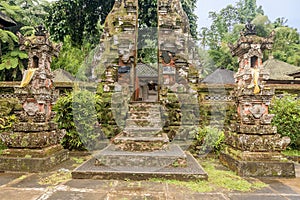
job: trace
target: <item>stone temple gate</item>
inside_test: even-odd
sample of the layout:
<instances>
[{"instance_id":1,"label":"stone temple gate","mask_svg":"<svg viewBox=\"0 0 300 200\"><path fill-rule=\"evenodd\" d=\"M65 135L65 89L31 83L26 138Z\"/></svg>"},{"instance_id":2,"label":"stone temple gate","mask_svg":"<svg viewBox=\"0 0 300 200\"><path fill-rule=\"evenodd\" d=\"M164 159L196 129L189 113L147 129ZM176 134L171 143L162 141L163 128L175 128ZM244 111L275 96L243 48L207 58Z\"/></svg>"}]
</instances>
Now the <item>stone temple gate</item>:
<instances>
[{"instance_id":1,"label":"stone temple gate","mask_svg":"<svg viewBox=\"0 0 300 200\"><path fill-rule=\"evenodd\" d=\"M139 26L138 21L138 0L116 0L112 10L107 17L104 26L104 33L101 39L100 46L95 50L90 67L90 81L100 83L104 92L113 92L112 100L115 105L115 118L120 118L118 125L123 126L121 131L108 146L94 155L92 159L76 169L72 174L72 178L117 178L144 179L156 177L173 178L184 180L197 179L207 179L207 175L192 155L183 151L180 146L172 142L170 137L163 128L166 124L164 120L164 113L165 105L170 99L168 94L172 93L177 102L176 106L189 117L184 120L183 116L177 125L178 129L186 130L199 124L197 113L198 100L196 91L192 90L188 83L196 81L200 64L195 56L195 50L193 42L189 34L189 24L187 16L183 10L179 0L158 0L157 4L158 26L154 28L157 35L157 62L152 65L148 65L144 63L138 63L137 59ZM125 115L117 113L125 107Z\"/></svg>"},{"instance_id":2,"label":"stone temple gate","mask_svg":"<svg viewBox=\"0 0 300 200\"><path fill-rule=\"evenodd\" d=\"M179 82L185 84L189 81L197 81L198 73L200 70L200 63L195 55L196 50L192 39L190 36L189 22L186 14L183 10L181 5L180 0L158 0L157 5L158 27L149 28L149 32L152 32L158 36L154 39L157 41L157 61L151 65L138 62L137 53L139 49L139 44L143 41L138 41L139 34L149 34L139 32L138 15L138 0L120 0L115 2L112 10L107 17L104 26L104 33L102 37L100 46L95 54L91 71L91 79L103 82L106 91L115 89L116 85L124 87L128 86L132 95L130 100L137 101L158 101L160 89L165 86L167 87Z\"/></svg>"}]
</instances>

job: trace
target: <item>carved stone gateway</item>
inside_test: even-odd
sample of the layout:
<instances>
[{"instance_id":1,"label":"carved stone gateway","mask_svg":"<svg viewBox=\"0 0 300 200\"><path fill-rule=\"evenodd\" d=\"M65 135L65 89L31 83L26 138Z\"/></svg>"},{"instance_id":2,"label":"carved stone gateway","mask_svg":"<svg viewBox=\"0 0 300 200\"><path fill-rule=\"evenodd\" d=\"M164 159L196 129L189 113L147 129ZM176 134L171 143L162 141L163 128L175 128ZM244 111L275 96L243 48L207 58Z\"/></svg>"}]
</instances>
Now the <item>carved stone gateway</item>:
<instances>
[{"instance_id":1,"label":"carved stone gateway","mask_svg":"<svg viewBox=\"0 0 300 200\"><path fill-rule=\"evenodd\" d=\"M189 88L185 88L183 84L188 85L188 76L183 77L179 85L176 81L181 73L186 75L190 66L190 49L188 45L189 24L187 17L182 8L180 0L158 0L158 27L154 27L158 32L158 49L159 60L155 69L160 80L156 82L161 99L153 101L141 101L138 94L139 88L137 73L137 64L138 0L116 0L113 9L107 17L105 22L104 33L101 39L99 51L101 55L97 56L99 60L94 59L94 67L92 67L92 78L103 83L105 92L114 91L113 96L117 96L113 103L120 103L118 108L113 108L117 114L123 105L127 109L124 119L124 128L112 141L109 146L95 154L92 159L80 166L72 172L72 178L125 179L135 179L162 178L186 180L199 179L207 179L206 173L192 155L183 151L178 145L170 143L170 138L164 129L168 125L164 123L163 107L167 101L167 91L172 90L174 95L183 103L178 106L187 112L182 116L192 116L196 118L193 114L196 110L197 96L189 94L184 91L193 91ZM181 118L181 128L194 126L197 120ZM128 103L125 98L129 96L132 101ZM104 72L100 81L99 72Z\"/></svg>"},{"instance_id":2,"label":"carved stone gateway","mask_svg":"<svg viewBox=\"0 0 300 200\"><path fill-rule=\"evenodd\" d=\"M290 142L290 138L284 137L277 133L277 128L271 125L271 121L274 115L269 113L269 108L271 100L274 95L274 89L268 88L265 82L269 77L269 72L264 69L262 64L263 54L263 50L271 50L274 41L274 32L267 38L258 37L255 30L255 26L248 23L236 45L229 45L233 56L238 56L239 68L235 76L237 87L235 91L238 118L236 123L231 125L226 133L226 142L227 146L224 152L220 155L221 162L242 176L254 176L267 177L271 176L288 177L294 177L295 173L294 164L286 159L280 152L284 150Z\"/></svg>"},{"instance_id":3,"label":"carved stone gateway","mask_svg":"<svg viewBox=\"0 0 300 200\"><path fill-rule=\"evenodd\" d=\"M42 26L37 27L35 36L29 37L24 37L19 34L20 49L28 52L29 61L28 68L23 75L23 79L20 87L15 88L15 93L19 99L23 109L15 113L17 117L18 121L14 124L12 132L5 132L0 134L0 136L8 148L2 154L0 160L0 170L37 172L47 170L68 158L68 151L63 149L60 142L65 133L58 129L57 125L52 120L54 115L51 111L53 105L58 95L54 89L53 82L53 75L50 68L51 60L53 55L57 56L60 49L60 45L53 45L49 39L49 35Z\"/></svg>"}]
</instances>

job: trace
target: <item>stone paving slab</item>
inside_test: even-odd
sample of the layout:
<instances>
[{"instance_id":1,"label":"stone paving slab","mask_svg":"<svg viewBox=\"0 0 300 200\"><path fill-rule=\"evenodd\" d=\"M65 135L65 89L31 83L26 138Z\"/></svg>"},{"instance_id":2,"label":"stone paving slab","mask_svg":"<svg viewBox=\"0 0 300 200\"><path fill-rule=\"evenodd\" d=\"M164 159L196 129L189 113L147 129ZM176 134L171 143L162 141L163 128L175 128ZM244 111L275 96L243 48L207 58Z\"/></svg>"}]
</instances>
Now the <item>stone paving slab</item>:
<instances>
[{"instance_id":1,"label":"stone paving slab","mask_svg":"<svg viewBox=\"0 0 300 200\"><path fill-rule=\"evenodd\" d=\"M270 187L273 191L274 192L278 193L291 194L297 194L297 192L296 192L291 188L284 184L278 180L270 179L259 179L263 182L269 185L269 189Z\"/></svg>"},{"instance_id":2,"label":"stone paving slab","mask_svg":"<svg viewBox=\"0 0 300 200\"><path fill-rule=\"evenodd\" d=\"M31 190L18 190L14 188L1 188L0 191L0 200L21 200L19 199L28 200L36 200L45 192L43 191L35 190L29 189Z\"/></svg>"},{"instance_id":3,"label":"stone paving slab","mask_svg":"<svg viewBox=\"0 0 300 200\"><path fill-rule=\"evenodd\" d=\"M187 188L164 182L138 181L103 180L70 179L56 185L39 185L39 179L49 176L54 172L49 172L45 173L32 174L16 173L0 173L0 200L86 200L146 200L220 200L300 200L300 177L289 179L275 179L265 178L261 180L270 186L262 189L247 193L230 191L217 191L206 193L200 193L192 191ZM72 162L70 161L62 165L57 166L57 170L67 166L72 170Z\"/></svg>"},{"instance_id":4,"label":"stone paving slab","mask_svg":"<svg viewBox=\"0 0 300 200\"><path fill-rule=\"evenodd\" d=\"M14 180L19 178L24 174L18 173L2 173L0 176L0 186L1 186L5 185Z\"/></svg>"},{"instance_id":5,"label":"stone paving slab","mask_svg":"<svg viewBox=\"0 0 300 200\"><path fill-rule=\"evenodd\" d=\"M46 199L49 200L102 200L107 199L107 194L105 193L98 193L82 192L64 191L60 191L56 192Z\"/></svg>"},{"instance_id":6,"label":"stone paving slab","mask_svg":"<svg viewBox=\"0 0 300 200\"><path fill-rule=\"evenodd\" d=\"M150 178L161 178L183 180L207 180L207 174L200 165L194 157L189 153L187 153L187 167L172 167L168 166L162 167L139 167L129 166L131 167L125 166L114 167L104 166L94 166L95 158L93 158L84 163L72 172L72 177L75 179L101 179L105 180L112 179L126 180L124 179L137 180L146 180Z\"/></svg>"}]
</instances>

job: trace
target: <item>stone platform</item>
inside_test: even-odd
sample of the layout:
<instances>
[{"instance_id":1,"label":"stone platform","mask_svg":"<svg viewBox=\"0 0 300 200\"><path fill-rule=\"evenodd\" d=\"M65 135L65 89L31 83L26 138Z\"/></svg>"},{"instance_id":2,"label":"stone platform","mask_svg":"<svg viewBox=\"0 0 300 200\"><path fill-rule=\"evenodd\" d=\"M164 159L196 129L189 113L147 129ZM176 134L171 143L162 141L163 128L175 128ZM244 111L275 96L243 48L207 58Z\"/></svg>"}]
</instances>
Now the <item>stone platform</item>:
<instances>
[{"instance_id":1,"label":"stone platform","mask_svg":"<svg viewBox=\"0 0 300 200\"><path fill-rule=\"evenodd\" d=\"M26 150L27 154L25 155L13 156L18 153L16 152L12 153L11 157L8 155L0 156L0 171L6 171L29 172L45 172L56 166L64 161L68 160L69 158L69 151L61 148L62 149L56 149L53 153L52 149L47 152L47 150L29 150L31 149ZM24 152L24 148L20 151Z\"/></svg>"},{"instance_id":2,"label":"stone platform","mask_svg":"<svg viewBox=\"0 0 300 200\"><path fill-rule=\"evenodd\" d=\"M295 167L293 162L289 161L270 160L270 161L263 160L263 161L256 160L250 161L243 160L239 160L233 157L232 155L221 152L220 156L220 160L222 164L223 164L229 168L233 171L235 171L239 176L250 177L285 177L294 178L295 176Z\"/></svg>"},{"instance_id":3,"label":"stone platform","mask_svg":"<svg viewBox=\"0 0 300 200\"><path fill-rule=\"evenodd\" d=\"M137 152L111 151L111 146L96 154L93 158L92 158L77 168L72 172L72 178L77 179L102 179L107 180L111 179L126 180L128 179L133 180L146 180L152 178L160 178L182 180L207 180L208 176L192 155L188 153L184 153L178 146L172 146L169 151L145 152ZM99 165L99 159L109 159L105 161L107 165ZM180 165L180 158L187 160L184 165ZM107 163L112 160L111 164ZM119 161L119 165L117 165Z\"/></svg>"}]
</instances>

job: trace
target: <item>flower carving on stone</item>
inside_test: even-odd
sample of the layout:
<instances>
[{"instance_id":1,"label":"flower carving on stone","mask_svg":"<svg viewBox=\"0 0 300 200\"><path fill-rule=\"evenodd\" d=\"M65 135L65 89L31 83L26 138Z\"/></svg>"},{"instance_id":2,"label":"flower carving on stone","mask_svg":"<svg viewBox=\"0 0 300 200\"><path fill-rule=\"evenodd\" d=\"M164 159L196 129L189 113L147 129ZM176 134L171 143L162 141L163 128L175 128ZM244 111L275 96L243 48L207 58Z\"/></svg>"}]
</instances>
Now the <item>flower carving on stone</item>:
<instances>
[{"instance_id":1,"label":"flower carving on stone","mask_svg":"<svg viewBox=\"0 0 300 200\"><path fill-rule=\"evenodd\" d=\"M255 105L249 109L250 113L257 119L260 119L266 111L266 108L264 106L257 104Z\"/></svg>"},{"instance_id":2,"label":"flower carving on stone","mask_svg":"<svg viewBox=\"0 0 300 200\"><path fill-rule=\"evenodd\" d=\"M24 108L25 112L30 116L34 116L39 110L38 105L37 107L36 103L32 102L28 102L30 103L26 103L23 108Z\"/></svg>"}]
</instances>

